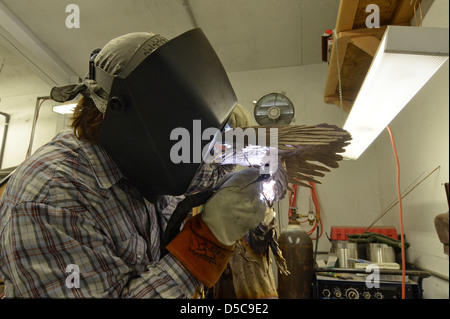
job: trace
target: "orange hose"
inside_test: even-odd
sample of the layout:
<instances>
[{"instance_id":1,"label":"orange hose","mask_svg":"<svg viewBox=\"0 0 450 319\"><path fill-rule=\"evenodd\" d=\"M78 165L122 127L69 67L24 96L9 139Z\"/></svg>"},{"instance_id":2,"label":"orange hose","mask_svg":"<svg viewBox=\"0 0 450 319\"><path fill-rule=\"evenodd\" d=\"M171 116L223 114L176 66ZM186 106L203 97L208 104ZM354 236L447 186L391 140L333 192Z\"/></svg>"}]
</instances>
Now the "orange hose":
<instances>
[{"instance_id":1,"label":"orange hose","mask_svg":"<svg viewBox=\"0 0 450 319\"><path fill-rule=\"evenodd\" d=\"M323 231L323 227L322 223L320 206L318 200L316 191L315 184L311 182L309 182L309 184L311 187L311 192L313 201L316 211L316 217L315 226L310 230L310 234L314 233L313 232L317 227L317 221L319 221L320 225L320 230L319 239L322 235ZM312 238L313 240L317 238Z\"/></svg>"},{"instance_id":2,"label":"orange hose","mask_svg":"<svg viewBox=\"0 0 450 319\"><path fill-rule=\"evenodd\" d=\"M399 200L399 213L400 223L401 241L401 245L402 267L402 299L406 298L405 280L406 274L406 261L405 254L404 237L403 222L402 199L400 187L400 168L398 156L393 135L391 130L389 126L386 126L389 133L394 153L396 161L397 173L397 188Z\"/></svg>"}]
</instances>

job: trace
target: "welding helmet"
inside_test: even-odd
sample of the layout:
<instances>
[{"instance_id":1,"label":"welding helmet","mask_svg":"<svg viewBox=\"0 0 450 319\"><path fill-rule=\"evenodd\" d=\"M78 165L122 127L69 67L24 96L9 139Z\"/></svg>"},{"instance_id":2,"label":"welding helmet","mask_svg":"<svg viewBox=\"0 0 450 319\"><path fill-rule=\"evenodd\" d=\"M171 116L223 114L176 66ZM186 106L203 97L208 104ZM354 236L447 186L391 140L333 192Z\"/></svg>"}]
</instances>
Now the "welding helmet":
<instances>
[{"instance_id":1,"label":"welding helmet","mask_svg":"<svg viewBox=\"0 0 450 319\"><path fill-rule=\"evenodd\" d=\"M190 137L191 146L197 143L196 150L202 150L212 142L207 139L197 141L191 139L199 137L198 128L194 123L201 123L201 129L212 128L222 131L237 101L235 94L225 71L218 57L201 29L194 29L168 41L159 35L154 35L140 45L126 65L122 66L120 72L112 74L105 71L105 66L100 63L91 63L89 78L101 86L108 95L107 105L101 130L100 142L125 176L149 200L159 195L180 195L185 193L203 161L194 160L191 153L190 160L177 163L170 157L174 146L179 140L171 138L174 130L180 129ZM96 61L94 55L91 60Z\"/></svg>"}]
</instances>

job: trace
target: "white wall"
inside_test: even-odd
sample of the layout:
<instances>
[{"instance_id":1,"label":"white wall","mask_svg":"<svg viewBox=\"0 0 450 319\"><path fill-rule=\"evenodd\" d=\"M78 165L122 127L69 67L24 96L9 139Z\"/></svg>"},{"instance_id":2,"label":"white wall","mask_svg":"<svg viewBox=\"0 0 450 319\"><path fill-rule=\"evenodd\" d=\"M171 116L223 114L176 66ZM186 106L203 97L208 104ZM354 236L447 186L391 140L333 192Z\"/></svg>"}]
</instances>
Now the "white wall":
<instances>
[{"instance_id":1,"label":"white wall","mask_svg":"<svg viewBox=\"0 0 450 319\"><path fill-rule=\"evenodd\" d=\"M1 169L19 165L25 158L30 139L34 113L35 111L36 99L41 96L47 96L50 91L50 87L48 92L42 92L42 94L31 94L19 96L10 96L2 97L0 107L1 111L10 114L10 123L7 136L3 161ZM52 106L56 103L52 101L45 101L42 105L36 127L32 151L34 152L40 146L51 140L59 129L62 116L52 112Z\"/></svg>"},{"instance_id":2,"label":"white wall","mask_svg":"<svg viewBox=\"0 0 450 319\"><path fill-rule=\"evenodd\" d=\"M447 61L445 64L393 121L390 125L393 132L400 162L401 187L402 191L417 182L440 165L439 170L434 173L409 194L403 201L404 228L406 239L412 246L406 251L408 261L424 269L441 274L448 278L449 272L449 256L443 253L443 247L438 238L434 224L434 217L449 210L443 184L449 180L449 67ZM384 131L376 141L376 158L378 169L380 201L382 209L386 208L397 198L396 187L396 167L392 148L388 133ZM423 21L423 26L442 27L448 27L449 2L445 0L435 0ZM432 277L424 280L424 298L449 298L449 286L447 281ZM382 222L386 224L395 224L399 230L398 205L385 216Z\"/></svg>"},{"instance_id":3,"label":"white wall","mask_svg":"<svg viewBox=\"0 0 450 319\"><path fill-rule=\"evenodd\" d=\"M296 114L293 123L299 125L304 124L310 125L323 123L334 124L342 127L347 115L335 105L323 103L323 96L327 72L327 63L321 64L230 73L229 76L238 98L239 103L246 107L251 114L253 114L253 102L267 93L284 91L294 104ZM319 251L329 251L330 245L324 233L330 234L330 226L344 226L349 225L366 226L368 221L378 214L380 210L378 182L374 148L370 148L358 161L343 161L338 169L334 170L321 179L323 184L316 186L321 207L324 230L319 242ZM301 214L307 214L309 209L310 189L300 188L300 196L298 203ZM283 226L287 225L288 203L285 199L280 206L283 219ZM305 226L305 230L309 230L309 226Z\"/></svg>"}]
</instances>

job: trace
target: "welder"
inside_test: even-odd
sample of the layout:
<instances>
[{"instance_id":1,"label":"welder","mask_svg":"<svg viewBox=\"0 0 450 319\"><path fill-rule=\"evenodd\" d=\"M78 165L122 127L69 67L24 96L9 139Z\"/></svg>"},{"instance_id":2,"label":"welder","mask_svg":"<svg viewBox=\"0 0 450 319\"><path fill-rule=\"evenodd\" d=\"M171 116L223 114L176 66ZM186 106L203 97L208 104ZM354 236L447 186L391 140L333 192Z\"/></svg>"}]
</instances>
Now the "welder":
<instances>
[{"instance_id":1,"label":"welder","mask_svg":"<svg viewBox=\"0 0 450 319\"><path fill-rule=\"evenodd\" d=\"M73 131L61 132L19 166L8 182L0 203L0 275L6 286L5 297L104 298L190 298L204 285L211 287L220 277L234 248L234 243L262 220L267 207L260 195L259 168L249 168L237 173L226 167L193 162L176 164L170 161L170 133L176 127L191 128L193 120L202 120L202 126L223 130L236 104L236 97L220 61L201 30L193 29L169 41L162 36L151 33L131 33L111 40L103 48L92 53L88 73L80 83L53 88L50 95L55 101L66 102L81 95L73 117ZM205 204L203 212L189 219L168 238L166 230L174 211L180 204ZM202 150L209 141L202 141Z\"/></svg>"}]
</instances>

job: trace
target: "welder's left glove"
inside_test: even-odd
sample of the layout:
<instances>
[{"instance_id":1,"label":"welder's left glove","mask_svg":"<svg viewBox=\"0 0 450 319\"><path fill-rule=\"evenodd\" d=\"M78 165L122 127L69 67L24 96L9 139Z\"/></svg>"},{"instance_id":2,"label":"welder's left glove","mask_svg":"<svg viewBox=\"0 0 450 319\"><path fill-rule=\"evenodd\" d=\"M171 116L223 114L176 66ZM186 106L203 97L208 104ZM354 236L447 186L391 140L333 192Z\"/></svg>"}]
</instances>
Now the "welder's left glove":
<instances>
[{"instance_id":1,"label":"welder's left glove","mask_svg":"<svg viewBox=\"0 0 450 319\"><path fill-rule=\"evenodd\" d=\"M265 200L261 196L262 187L261 182L257 181L260 175L258 168L249 168L226 177L226 181L222 183L219 189L205 204L204 212L187 221L183 229L166 248L195 276L206 285L210 287L215 284L224 270L234 250L234 243L252 228L259 224L263 219L267 208Z\"/></svg>"},{"instance_id":2,"label":"welder's left glove","mask_svg":"<svg viewBox=\"0 0 450 319\"><path fill-rule=\"evenodd\" d=\"M221 186L217 193L207 201L202 218L219 241L225 245L232 245L251 229L258 225L264 218L267 207L264 199L261 194L262 190L262 183L257 181L260 176L260 171L256 168L248 168L240 172L236 173L225 181Z\"/></svg>"}]
</instances>

